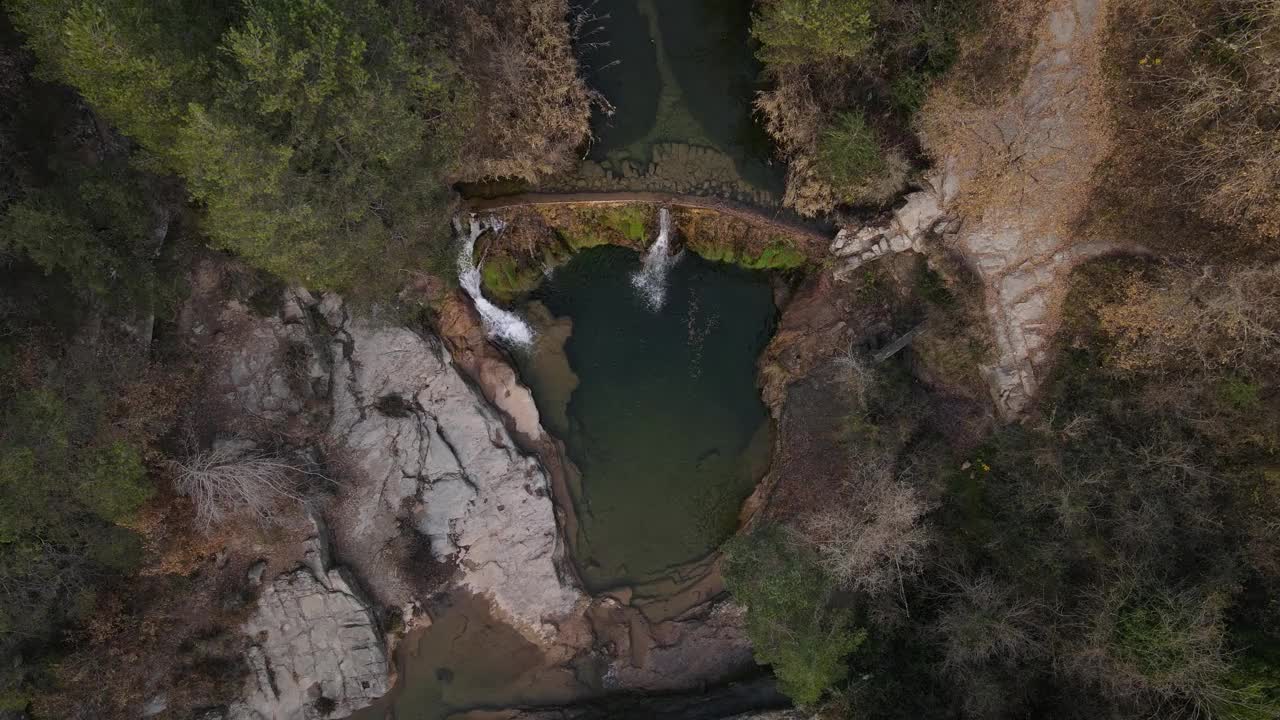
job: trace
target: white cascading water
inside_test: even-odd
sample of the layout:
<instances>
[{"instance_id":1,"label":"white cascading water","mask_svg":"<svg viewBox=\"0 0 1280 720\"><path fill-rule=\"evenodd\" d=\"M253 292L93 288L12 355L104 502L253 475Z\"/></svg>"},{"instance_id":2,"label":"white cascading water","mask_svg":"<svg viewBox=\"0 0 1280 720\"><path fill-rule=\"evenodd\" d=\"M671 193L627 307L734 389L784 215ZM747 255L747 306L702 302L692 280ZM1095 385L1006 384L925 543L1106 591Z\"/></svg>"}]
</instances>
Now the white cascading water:
<instances>
[{"instance_id":1,"label":"white cascading water","mask_svg":"<svg viewBox=\"0 0 1280 720\"><path fill-rule=\"evenodd\" d=\"M481 273L474 259L474 245L485 229L500 230L501 226L496 220L482 221L473 216L470 220L468 229L464 230L460 220L455 219L455 228L463 243L457 259L459 281L462 288L471 298L490 336L516 346L527 347L532 343L534 333L528 324L516 314L503 309L484 298L481 287L482 280Z\"/></svg>"},{"instance_id":2,"label":"white cascading water","mask_svg":"<svg viewBox=\"0 0 1280 720\"><path fill-rule=\"evenodd\" d=\"M666 280L669 269L678 261L679 255L674 256L670 255L670 214L668 208L661 208L659 214L660 227L658 237L646 253L641 270L631 276L632 283L640 292L650 308L656 310L661 309L665 301L666 289Z\"/></svg>"}]
</instances>

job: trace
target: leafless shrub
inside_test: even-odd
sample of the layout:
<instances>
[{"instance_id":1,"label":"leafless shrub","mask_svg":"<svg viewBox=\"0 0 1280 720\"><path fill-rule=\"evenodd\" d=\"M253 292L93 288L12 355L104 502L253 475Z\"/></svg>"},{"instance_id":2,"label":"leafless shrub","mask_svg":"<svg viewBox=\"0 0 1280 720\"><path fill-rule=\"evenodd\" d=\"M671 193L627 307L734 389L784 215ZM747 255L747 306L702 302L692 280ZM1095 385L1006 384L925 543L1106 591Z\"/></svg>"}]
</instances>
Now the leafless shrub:
<instances>
[{"instance_id":1,"label":"leafless shrub","mask_svg":"<svg viewBox=\"0 0 1280 720\"><path fill-rule=\"evenodd\" d=\"M207 529L232 514L247 512L264 522L273 521L284 501L301 502L303 498L297 487L297 478L305 470L279 458L259 453L241 451L228 444L211 450L195 454L183 461L173 463L176 489L194 502L198 524Z\"/></svg>"},{"instance_id":2,"label":"leafless shrub","mask_svg":"<svg viewBox=\"0 0 1280 720\"><path fill-rule=\"evenodd\" d=\"M987 663L1000 661L1012 664L1029 657L1044 655L1044 641L1036 634L1037 618L1033 604L1016 600L1011 591L990 575L982 574L975 577L956 574L951 577L951 588L945 595L951 600L934 627L942 638L943 668L954 676L963 677L975 674Z\"/></svg>"},{"instance_id":3,"label":"leafless shrub","mask_svg":"<svg viewBox=\"0 0 1280 720\"><path fill-rule=\"evenodd\" d=\"M869 392L873 389L875 382L875 374L872 367L855 347L851 346L834 359L835 364L845 371L839 378L841 382L847 385L855 400L857 407L861 409L866 409Z\"/></svg>"},{"instance_id":4,"label":"leafless shrub","mask_svg":"<svg viewBox=\"0 0 1280 720\"><path fill-rule=\"evenodd\" d=\"M1171 370L1193 364L1203 371L1262 369L1280 363L1280 264L1229 269L1168 267L1156 281L1133 275L1124 287L1122 301L1099 308L1102 326L1116 341L1111 364L1122 370Z\"/></svg>"},{"instance_id":5,"label":"leafless shrub","mask_svg":"<svg viewBox=\"0 0 1280 720\"><path fill-rule=\"evenodd\" d=\"M920 571L931 536L921 520L931 508L915 488L893 477L888 459L856 463L853 481L847 483L844 497L827 509L811 514L802 522L802 530L808 541L814 544L827 571L844 586L876 594L901 585L904 578Z\"/></svg>"}]
</instances>

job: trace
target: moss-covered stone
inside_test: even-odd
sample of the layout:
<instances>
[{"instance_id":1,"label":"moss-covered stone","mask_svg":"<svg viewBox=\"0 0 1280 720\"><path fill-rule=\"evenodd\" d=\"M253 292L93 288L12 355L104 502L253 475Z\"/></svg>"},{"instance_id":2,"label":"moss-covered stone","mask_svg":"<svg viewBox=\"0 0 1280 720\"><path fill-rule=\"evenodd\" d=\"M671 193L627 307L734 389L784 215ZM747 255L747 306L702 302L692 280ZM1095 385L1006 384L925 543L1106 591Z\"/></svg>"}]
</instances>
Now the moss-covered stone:
<instances>
[{"instance_id":1,"label":"moss-covered stone","mask_svg":"<svg viewBox=\"0 0 1280 720\"><path fill-rule=\"evenodd\" d=\"M532 291L539 285L546 270L564 263L581 250L607 244L623 246L643 251L657 234L658 207L647 202L610 205L546 205L510 211L505 217L509 231L486 244L480 254L483 283L486 294L498 302L509 302ZM756 270L789 270L801 267L809 261L808 252L794 241L741 218L707 209L679 208L672 212L676 231L687 249L706 259Z\"/></svg>"},{"instance_id":2,"label":"moss-covered stone","mask_svg":"<svg viewBox=\"0 0 1280 720\"><path fill-rule=\"evenodd\" d=\"M509 302L520 295L533 291L542 280L542 273L540 269L528 263L522 263L507 255L500 255L486 259L481 267L482 281L485 294L500 302Z\"/></svg>"},{"instance_id":3,"label":"moss-covered stone","mask_svg":"<svg viewBox=\"0 0 1280 720\"><path fill-rule=\"evenodd\" d=\"M545 206L537 210L547 224L554 228L565 244L574 251L606 244L612 244L638 248L644 246L651 233L656 231L656 211L651 205L640 203L611 205Z\"/></svg>"},{"instance_id":4,"label":"moss-covered stone","mask_svg":"<svg viewBox=\"0 0 1280 720\"><path fill-rule=\"evenodd\" d=\"M808 260L803 252L782 241L778 242L765 248L758 257L751 259L744 258L739 262L744 266L752 269L773 270L793 269L801 266Z\"/></svg>"},{"instance_id":5,"label":"moss-covered stone","mask_svg":"<svg viewBox=\"0 0 1280 720\"><path fill-rule=\"evenodd\" d=\"M676 213L676 224L687 248L706 259L761 270L785 270L800 267L807 262L808 254L788 238L776 235L741 218L702 209L682 209Z\"/></svg>"}]
</instances>

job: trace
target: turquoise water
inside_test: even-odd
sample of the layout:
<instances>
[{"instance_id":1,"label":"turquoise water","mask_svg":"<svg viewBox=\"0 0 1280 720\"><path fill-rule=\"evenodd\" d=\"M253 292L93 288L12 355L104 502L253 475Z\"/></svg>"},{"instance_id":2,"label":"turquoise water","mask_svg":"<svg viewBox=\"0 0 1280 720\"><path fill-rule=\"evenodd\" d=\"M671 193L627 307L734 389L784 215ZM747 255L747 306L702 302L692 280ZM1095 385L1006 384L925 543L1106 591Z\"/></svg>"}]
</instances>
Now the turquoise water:
<instances>
[{"instance_id":1,"label":"turquoise water","mask_svg":"<svg viewBox=\"0 0 1280 720\"><path fill-rule=\"evenodd\" d=\"M582 474L573 498L580 522L573 555L591 591L662 578L669 568L706 556L735 530L739 506L765 471L771 450L771 427L756 385L756 360L773 331L776 312L767 275L706 261L687 252L670 271L665 303L659 311L648 307L629 280L641 263L636 252L615 246L586 250L556 272L534 295L553 315L572 319L572 329L563 348L577 385L562 393L564 372L549 380L535 377L530 380L544 417L566 419L550 423ZM526 374L537 371L526 362Z\"/></svg>"}]
</instances>

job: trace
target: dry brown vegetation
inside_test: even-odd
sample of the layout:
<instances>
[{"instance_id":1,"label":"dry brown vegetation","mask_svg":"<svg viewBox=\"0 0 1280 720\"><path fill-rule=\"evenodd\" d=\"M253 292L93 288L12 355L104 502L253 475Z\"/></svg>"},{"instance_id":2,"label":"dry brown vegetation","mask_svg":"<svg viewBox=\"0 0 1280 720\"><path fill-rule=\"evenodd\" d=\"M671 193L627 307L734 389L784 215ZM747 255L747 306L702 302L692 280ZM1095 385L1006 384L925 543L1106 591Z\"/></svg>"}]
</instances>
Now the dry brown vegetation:
<instances>
[{"instance_id":1,"label":"dry brown vegetation","mask_svg":"<svg viewBox=\"0 0 1280 720\"><path fill-rule=\"evenodd\" d=\"M869 204L879 204L890 200L905 184L910 167L905 155L899 148L891 148L885 153L885 170L852 188L837 188L824 177L818 150L822 132L832 121L837 109L850 103L852 91L846 71L838 69L832 73L828 67L793 66L780 69L774 73L772 89L760 93L755 104L788 167L784 203L805 215L818 215L846 202Z\"/></svg>"},{"instance_id":2,"label":"dry brown vegetation","mask_svg":"<svg viewBox=\"0 0 1280 720\"><path fill-rule=\"evenodd\" d=\"M816 52L808 63L793 50L789 62L770 62L766 51L766 75L772 86L757 97L756 106L788 167L785 203L805 215L818 215L841 205L879 205L893 199L909 182L918 141L907 130L935 82L946 88L941 104L988 105L1022 78L1033 32L1044 4L1027 0L985 0L981 2L896 2L881 0L867 3L875 38L858 52L833 57ZM874 131L881 159L873 171L852 184L842 180L843 172L831 172L832 159L822 148L824 137L849 112L862 114Z\"/></svg>"},{"instance_id":3,"label":"dry brown vegetation","mask_svg":"<svg viewBox=\"0 0 1280 720\"><path fill-rule=\"evenodd\" d=\"M1227 268L1172 266L1157 274L1133 274L1126 279L1120 289L1121 301L1100 308L1101 327L1115 338L1110 363L1119 370L1185 373L1189 370L1217 375L1227 372L1260 375L1280 364L1280 265Z\"/></svg>"},{"instance_id":4,"label":"dry brown vegetation","mask_svg":"<svg viewBox=\"0 0 1280 720\"><path fill-rule=\"evenodd\" d=\"M588 138L591 105L598 100L580 77L571 42L567 0L442 0L439 12L452 27L453 55L466 72L475 94L467 135L464 141L458 180L475 181L496 178L519 178L532 182L570 167L577 158L576 151Z\"/></svg>"},{"instance_id":5,"label":"dry brown vegetation","mask_svg":"<svg viewBox=\"0 0 1280 720\"><path fill-rule=\"evenodd\" d=\"M87 622L67 636L72 648L53 669L54 685L34 697L37 717L89 720L136 717L140 706L160 696L168 702L168 716L183 717L181 713L238 700L246 667L242 656L245 639L238 630L253 606L254 593L246 581L246 571L268 547L282 547L305 538L310 524L295 522L288 528L274 527L268 533L257 523L235 519L205 531L195 525L192 505L185 499L164 491L129 521L129 527L142 537L148 561L129 581L108 587L97 600ZM284 561L274 561L267 574L283 571Z\"/></svg>"},{"instance_id":6,"label":"dry brown vegetation","mask_svg":"<svg viewBox=\"0 0 1280 720\"><path fill-rule=\"evenodd\" d=\"M1173 160L1183 170L1177 186L1192 190L1206 215L1264 239L1280 240L1280 121L1280 6L1272 0L1165 0L1161 2L1135 2L1132 6L1146 32L1133 51L1143 51L1135 66L1126 67L1130 82L1153 103L1150 113L1157 140L1173 145Z\"/></svg>"},{"instance_id":7,"label":"dry brown vegetation","mask_svg":"<svg viewBox=\"0 0 1280 720\"><path fill-rule=\"evenodd\" d=\"M247 513L263 522L271 521L286 501L301 502L303 498L297 489L296 477L304 470L282 459L258 452L244 452L228 443L210 450L200 452L173 464L175 486L179 493L191 499L195 509L197 522L206 530L233 514Z\"/></svg>"},{"instance_id":8,"label":"dry brown vegetation","mask_svg":"<svg viewBox=\"0 0 1280 720\"><path fill-rule=\"evenodd\" d=\"M1003 205L1021 208L1048 192L1049 182L1088 155L1072 149L1072 143L1091 148L1105 146L1108 141L1099 125L1071 115L1101 116L1100 108L1074 109L1063 120L1076 123L1069 131L1063 122L1053 122L1067 95L1088 97L1091 59L1078 55L1071 60L1085 75L1068 88L1055 89L1049 70L1039 77L1028 76L1033 53L1043 39L1046 4L1024 0L1000 0L989 7L989 30L964 36L955 67L930 93L916 122L931 156L938 162L949 161L965 179L960 196L949 207L959 216L977 219L993 206ZM1020 218L1020 222L1050 227L1072 217L1087 195L1088 188L1060 182L1052 187L1056 211L1051 221L1038 216L1051 214L1042 210ZM1065 140L1065 132L1077 134L1074 140ZM1065 96L1051 97L1056 90Z\"/></svg>"},{"instance_id":9,"label":"dry brown vegetation","mask_svg":"<svg viewBox=\"0 0 1280 720\"><path fill-rule=\"evenodd\" d=\"M908 577L921 571L930 536L922 518L931 509L915 488L886 471L884 462L873 465L862 463L856 466L856 474L863 476L847 482L845 497L835 498L829 507L805 518L802 525L803 536L815 545L827 573L845 587L876 594L894 591Z\"/></svg>"},{"instance_id":10,"label":"dry brown vegetation","mask_svg":"<svg viewBox=\"0 0 1280 720\"><path fill-rule=\"evenodd\" d=\"M1280 6L1271 0L1125 0L1114 4L1106 57L1109 91L1122 141L1107 167L1094 200L1096 225L1113 234L1135 236L1153 249L1170 249L1207 254L1253 254L1273 251L1280 234L1280 106Z\"/></svg>"}]
</instances>

